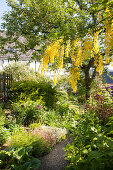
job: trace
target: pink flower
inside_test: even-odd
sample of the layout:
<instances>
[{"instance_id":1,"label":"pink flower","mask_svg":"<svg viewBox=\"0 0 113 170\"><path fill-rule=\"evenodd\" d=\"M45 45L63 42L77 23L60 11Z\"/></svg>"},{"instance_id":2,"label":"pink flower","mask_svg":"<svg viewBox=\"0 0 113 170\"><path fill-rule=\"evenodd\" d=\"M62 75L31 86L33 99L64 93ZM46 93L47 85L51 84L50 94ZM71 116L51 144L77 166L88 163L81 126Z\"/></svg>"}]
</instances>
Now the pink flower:
<instances>
[{"instance_id":1,"label":"pink flower","mask_svg":"<svg viewBox=\"0 0 113 170\"><path fill-rule=\"evenodd\" d=\"M43 108L39 105L37 105L37 108L41 109Z\"/></svg>"}]
</instances>

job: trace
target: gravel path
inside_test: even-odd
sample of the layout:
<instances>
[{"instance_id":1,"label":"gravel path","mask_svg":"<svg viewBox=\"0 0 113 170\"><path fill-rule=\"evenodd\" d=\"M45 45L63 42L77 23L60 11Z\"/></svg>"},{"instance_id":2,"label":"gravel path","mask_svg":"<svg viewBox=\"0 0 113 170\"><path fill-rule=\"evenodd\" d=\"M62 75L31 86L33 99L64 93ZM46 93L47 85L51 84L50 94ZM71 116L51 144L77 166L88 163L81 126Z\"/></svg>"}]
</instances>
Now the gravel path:
<instances>
[{"instance_id":1,"label":"gravel path","mask_svg":"<svg viewBox=\"0 0 113 170\"><path fill-rule=\"evenodd\" d=\"M70 138L68 138L62 141L54 147L54 149L47 155L46 155L40 159L41 161L41 165L39 169L37 170L65 170L65 167L69 164L67 160L64 159L65 151L64 151L61 149L67 145L67 144L71 143L71 142Z\"/></svg>"}]
</instances>

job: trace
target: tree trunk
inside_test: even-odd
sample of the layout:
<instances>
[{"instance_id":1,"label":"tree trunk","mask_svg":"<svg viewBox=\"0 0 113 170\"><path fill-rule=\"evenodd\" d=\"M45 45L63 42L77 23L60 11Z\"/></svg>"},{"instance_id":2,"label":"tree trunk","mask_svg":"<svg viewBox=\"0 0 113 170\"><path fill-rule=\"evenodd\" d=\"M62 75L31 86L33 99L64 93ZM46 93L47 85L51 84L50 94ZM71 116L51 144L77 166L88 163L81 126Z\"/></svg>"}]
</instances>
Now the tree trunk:
<instances>
[{"instance_id":1,"label":"tree trunk","mask_svg":"<svg viewBox=\"0 0 113 170\"><path fill-rule=\"evenodd\" d=\"M89 63L86 65L82 65L81 69L82 69L85 75L85 82L86 92L85 96L86 100L88 100L90 96L91 84L93 80L95 77L96 73L96 69L95 69L91 78L90 77L90 72L89 74L90 68L94 66L94 58L93 58L91 59L90 59Z\"/></svg>"},{"instance_id":2,"label":"tree trunk","mask_svg":"<svg viewBox=\"0 0 113 170\"><path fill-rule=\"evenodd\" d=\"M90 96L91 82L89 73L89 69L87 69L84 71L85 75L85 80L86 94L85 98L86 96L86 100L88 100Z\"/></svg>"}]
</instances>

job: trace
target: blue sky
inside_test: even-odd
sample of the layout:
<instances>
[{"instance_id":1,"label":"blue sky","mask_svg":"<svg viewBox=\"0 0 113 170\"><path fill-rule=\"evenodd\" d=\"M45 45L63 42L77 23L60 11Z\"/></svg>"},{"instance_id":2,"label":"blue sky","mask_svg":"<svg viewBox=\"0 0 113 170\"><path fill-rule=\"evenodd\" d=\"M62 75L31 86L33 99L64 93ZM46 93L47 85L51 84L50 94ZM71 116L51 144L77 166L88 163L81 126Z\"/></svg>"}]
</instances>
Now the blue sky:
<instances>
[{"instance_id":1,"label":"blue sky","mask_svg":"<svg viewBox=\"0 0 113 170\"><path fill-rule=\"evenodd\" d=\"M2 21L1 17L2 17L4 13L8 13L6 12L10 10L10 9L7 4L6 1L7 0L0 0L0 25Z\"/></svg>"}]
</instances>

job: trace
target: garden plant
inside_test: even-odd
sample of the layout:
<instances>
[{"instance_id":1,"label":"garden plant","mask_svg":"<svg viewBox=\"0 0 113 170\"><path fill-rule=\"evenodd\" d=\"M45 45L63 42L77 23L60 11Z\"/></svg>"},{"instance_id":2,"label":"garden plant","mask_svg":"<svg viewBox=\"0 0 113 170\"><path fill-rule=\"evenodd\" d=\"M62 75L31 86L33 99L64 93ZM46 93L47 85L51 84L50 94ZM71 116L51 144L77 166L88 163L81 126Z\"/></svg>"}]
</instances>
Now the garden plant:
<instances>
[{"instance_id":1,"label":"garden plant","mask_svg":"<svg viewBox=\"0 0 113 170\"><path fill-rule=\"evenodd\" d=\"M113 62L113 0L26 0L7 0L8 4L11 8L10 12L5 14L3 18L5 22L1 25L5 35L6 36L2 36L3 31L0 31L0 54L10 54L17 61L21 56L30 54L31 58L40 62L39 71L35 72L29 70L28 65L23 65L17 62L9 65L3 69L7 73L14 73L13 85L7 89L9 93L9 99L7 104L0 106L0 169L12 170L23 169L23 170L36 169L40 167L40 159L51 151L57 143L69 136L72 140L72 143L67 145L64 149L66 152L65 157L69 162L68 166L63 168L71 170L100 170L113 169L113 98L111 93L104 82L102 78L103 71L105 66ZM53 71L53 81L43 75L47 71ZM60 77L60 73L65 70L65 76ZM22 42L20 38L24 39Z\"/></svg>"}]
</instances>

